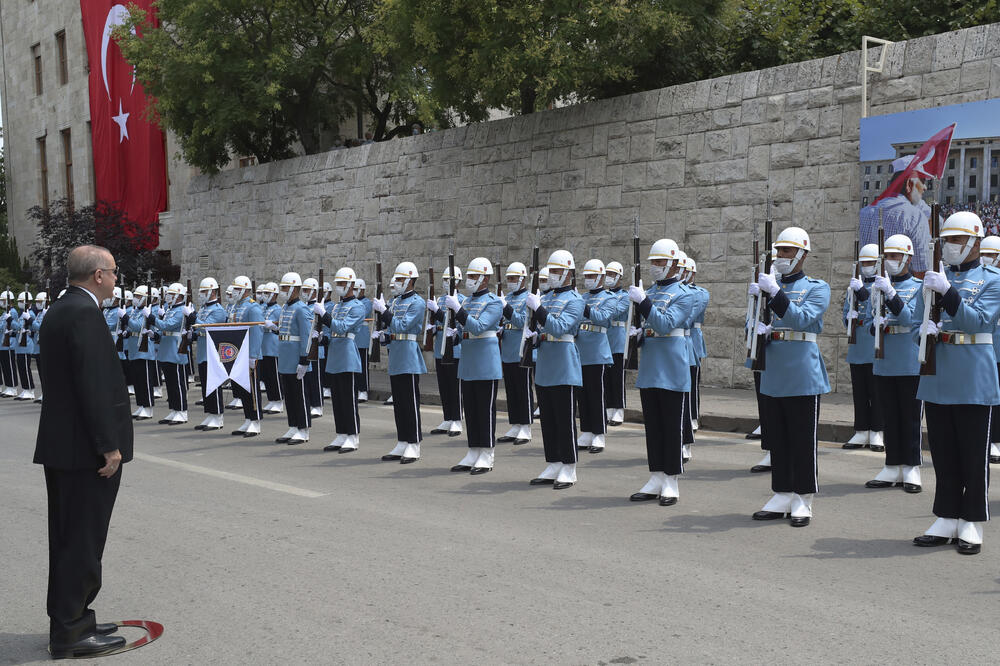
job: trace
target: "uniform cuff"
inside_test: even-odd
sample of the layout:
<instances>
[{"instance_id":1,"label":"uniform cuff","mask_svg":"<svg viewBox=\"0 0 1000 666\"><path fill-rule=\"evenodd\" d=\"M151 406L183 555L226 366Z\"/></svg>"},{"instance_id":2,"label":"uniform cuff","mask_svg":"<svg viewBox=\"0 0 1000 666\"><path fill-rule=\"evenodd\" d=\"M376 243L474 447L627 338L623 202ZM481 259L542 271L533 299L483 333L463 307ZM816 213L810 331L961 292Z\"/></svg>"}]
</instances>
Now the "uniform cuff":
<instances>
[{"instance_id":1,"label":"uniform cuff","mask_svg":"<svg viewBox=\"0 0 1000 666\"><path fill-rule=\"evenodd\" d=\"M455 318L464 326L468 318L468 312L464 310L464 307L462 307L455 313Z\"/></svg>"},{"instance_id":2,"label":"uniform cuff","mask_svg":"<svg viewBox=\"0 0 1000 666\"><path fill-rule=\"evenodd\" d=\"M961 303L961 299L957 291L954 286L951 286L947 292L942 297L941 304L952 318L957 314L958 308Z\"/></svg>"},{"instance_id":3,"label":"uniform cuff","mask_svg":"<svg viewBox=\"0 0 1000 666\"><path fill-rule=\"evenodd\" d=\"M440 323L444 321L444 314L443 310L439 308L440 309L432 313L432 317L433 321Z\"/></svg>"},{"instance_id":4,"label":"uniform cuff","mask_svg":"<svg viewBox=\"0 0 1000 666\"><path fill-rule=\"evenodd\" d=\"M390 324L392 320L392 313L388 310L384 311L386 312L381 313L380 317L384 328L387 328Z\"/></svg>"},{"instance_id":5,"label":"uniform cuff","mask_svg":"<svg viewBox=\"0 0 1000 666\"><path fill-rule=\"evenodd\" d=\"M859 302L863 302L868 300L870 296L870 293L867 287L863 287L856 291L856 297Z\"/></svg>"},{"instance_id":6,"label":"uniform cuff","mask_svg":"<svg viewBox=\"0 0 1000 666\"><path fill-rule=\"evenodd\" d=\"M784 291L779 290L775 295L770 298L769 302L769 306L772 311L780 317L784 316L790 304L790 302Z\"/></svg>"},{"instance_id":7,"label":"uniform cuff","mask_svg":"<svg viewBox=\"0 0 1000 666\"><path fill-rule=\"evenodd\" d=\"M506 304L503 310L503 317L509 320L511 319L514 313L513 307L509 304Z\"/></svg>"},{"instance_id":8,"label":"uniform cuff","mask_svg":"<svg viewBox=\"0 0 1000 666\"><path fill-rule=\"evenodd\" d=\"M889 299L886 304L889 309L893 314L898 316L902 309L904 305L897 293L890 301Z\"/></svg>"},{"instance_id":9,"label":"uniform cuff","mask_svg":"<svg viewBox=\"0 0 1000 666\"><path fill-rule=\"evenodd\" d=\"M309 362L307 356L300 356L298 361L298 365L302 365L303 366L309 365Z\"/></svg>"},{"instance_id":10,"label":"uniform cuff","mask_svg":"<svg viewBox=\"0 0 1000 666\"><path fill-rule=\"evenodd\" d=\"M640 313L644 318L648 318L649 315L652 309L652 303L648 296L644 300L639 303L638 306Z\"/></svg>"},{"instance_id":11,"label":"uniform cuff","mask_svg":"<svg viewBox=\"0 0 1000 666\"><path fill-rule=\"evenodd\" d=\"M589 305L585 305L583 313L585 318L590 318L591 314L591 310Z\"/></svg>"},{"instance_id":12,"label":"uniform cuff","mask_svg":"<svg viewBox=\"0 0 1000 666\"><path fill-rule=\"evenodd\" d=\"M548 313L545 307L540 304L535 311L535 316L536 320L543 325L545 324L548 314Z\"/></svg>"}]
</instances>

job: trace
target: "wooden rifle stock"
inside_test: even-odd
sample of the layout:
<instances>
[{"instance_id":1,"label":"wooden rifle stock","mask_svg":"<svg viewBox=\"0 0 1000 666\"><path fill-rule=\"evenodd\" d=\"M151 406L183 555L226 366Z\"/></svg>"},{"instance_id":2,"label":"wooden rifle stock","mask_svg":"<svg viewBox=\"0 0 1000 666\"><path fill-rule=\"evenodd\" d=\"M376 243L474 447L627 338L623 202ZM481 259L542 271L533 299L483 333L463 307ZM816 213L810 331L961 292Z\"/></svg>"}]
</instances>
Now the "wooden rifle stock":
<instances>
[{"instance_id":1,"label":"wooden rifle stock","mask_svg":"<svg viewBox=\"0 0 1000 666\"><path fill-rule=\"evenodd\" d=\"M858 323L857 319L852 319L848 321L848 344L856 344L857 340L857 327ZM859 240L855 240L854 255L855 259L853 277L860 280L860 262L858 259L860 248ZM848 298L850 304L849 311L857 311L857 296L855 291L849 288Z\"/></svg>"},{"instance_id":2,"label":"wooden rifle stock","mask_svg":"<svg viewBox=\"0 0 1000 666\"><path fill-rule=\"evenodd\" d=\"M533 368L535 364L533 353L535 342L527 338L522 333L520 359L519 366L526 368ZM536 244L532 251L532 261L531 265L532 277L530 293L538 293L539 289L539 248ZM525 324L523 331L525 333L529 331L537 332L538 326L534 311L527 310Z\"/></svg>"},{"instance_id":3,"label":"wooden rifle stock","mask_svg":"<svg viewBox=\"0 0 1000 666\"><path fill-rule=\"evenodd\" d=\"M431 319L433 315L429 309L425 309L425 313L423 345L422 350L426 352L434 352L434 337L428 329L431 324ZM427 298L428 302L436 300L435 291L435 280L433 267L428 267L428 277L429 281L427 293Z\"/></svg>"},{"instance_id":4,"label":"wooden rifle stock","mask_svg":"<svg viewBox=\"0 0 1000 666\"><path fill-rule=\"evenodd\" d=\"M931 206L929 222L931 241L933 248L931 270L938 270L942 260L942 250L940 236L940 205L936 203ZM936 336L932 338L922 334L920 338L919 354L921 363L920 375L930 376L936 374ZM923 292L925 311L924 321L932 321L939 325L941 313L940 295L930 289L924 288Z\"/></svg>"},{"instance_id":5,"label":"wooden rifle stock","mask_svg":"<svg viewBox=\"0 0 1000 666\"><path fill-rule=\"evenodd\" d=\"M441 361L444 364L454 364L456 361L454 353L455 338L448 336L448 328L453 327L454 321L454 316L446 306L444 314L444 320L442 324L442 345L443 347ZM449 283L449 294L456 295L456 272L453 250L449 255L449 270L450 274Z\"/></svg>"},{"instance_id":6,"label":"wooden rifle stock","mask_svg":"<svg viewBox=\"0 0 1000 666\"><path fill-rule=\"evenodd\" d=\"M767 339L765 335L757 334L756 329L756 323L762 323L766 326L771 323L770 298L762 292L759 297L756 315L753 323L756 347L751 369L755 371L762 371L766 369L765 353ZM771 218L768 201L768 214L765 220L764 245L764 260L763 273L771 273L772 257L771 251L773 222Z\"/></svg>"},{"instance_id":7,"label":"wooden rifle stock","mask_svg":"<svg viewBox=\"0 0 1000 666\"><path fill-rule=\"evenodd\" d=\"M307 356L308 361L313 362L319 360L319 350L320 344L319 339L310 335L309 346ZM322 297L324 293L323 288L325 282L324 269L320 267L319 271L318 286L317 290L319 293L318 303L323 304L324 300ZM323 324L322 317L312 312L313 320L313 332L322 333ZM307 304L311 311L312 306Z\"/></svg>"},{"instance_id":8,"label":"wooden rifle stock","mask_svg":"<svg viewBox=\"0 0 1000 666\"><path fill-rule=\"evenodd\" d=\"M639 336L627 336L626 353L624 369L633 370L638 370L638 356ZM637 234L633 237L633 285L638 286L641 281L640 240ZM629 326L638 329L642 329L642 316L636 304L629 299L630 307Z\"/></svg>"},{"instance_id":9,"label":"wooden rifle stock","mask_svg":"<svg viewBox=\"0 0 1000 666\"><path fill-rule=\"evenodd\" d=\"M380 353L381 345L378 338L372 338L370 344L368 359L370 363L380 363ZM376 263L376 291L373 300L381 297L383 289L382 265L379 259ZM382 331L381 314L373 310L372 314L373 320L373 324L375 331Z\"/></svg>"}]
</instances>

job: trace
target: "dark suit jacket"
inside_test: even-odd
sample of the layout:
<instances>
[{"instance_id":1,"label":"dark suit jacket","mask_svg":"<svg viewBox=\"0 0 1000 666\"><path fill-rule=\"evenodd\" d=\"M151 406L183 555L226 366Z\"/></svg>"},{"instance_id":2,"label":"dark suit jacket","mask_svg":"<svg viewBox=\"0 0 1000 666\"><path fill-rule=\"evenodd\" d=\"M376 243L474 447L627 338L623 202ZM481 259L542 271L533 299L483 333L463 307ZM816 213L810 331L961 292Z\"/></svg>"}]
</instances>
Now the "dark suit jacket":
<instances>
[{"instance_id":1,"label":"dark suit jacket","mask_svg":"<svg viewBox=\"0 0 1000 666\"><path fill-rule=\"evenodd\" d=\"M103 453L119 449L124 462L131 461L133 453L133 429L127 385L113 340L101 310L85 290L70 285L64 295L51 305L42 322L39 341L42 354L39 370L45 395L43 400L33 463L61 470L96 470L104 465Z\"/></svg>"}]
</instances>

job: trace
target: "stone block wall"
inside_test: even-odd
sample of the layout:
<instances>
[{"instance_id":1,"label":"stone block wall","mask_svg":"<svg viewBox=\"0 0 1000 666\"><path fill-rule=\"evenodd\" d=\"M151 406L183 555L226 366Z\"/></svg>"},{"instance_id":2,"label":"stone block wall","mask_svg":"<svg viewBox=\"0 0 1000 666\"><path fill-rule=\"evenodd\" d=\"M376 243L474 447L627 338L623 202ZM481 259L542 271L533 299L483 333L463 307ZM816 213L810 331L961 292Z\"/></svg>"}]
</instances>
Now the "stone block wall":
<instances>
[{"instance_id":1,"label":"stone block wall","mask_svg":"<svg viewBox=\"0 0 1000 666\"><path fill-rule=\"evenodd\" d=\"M528 261L538 225L543 257L556 248L571 249L580 265L590 256L629 264L633 217L639 215L643 254L656 238L673 237L699 264L698 281L713 294L704 327L710 356L703 366L703 382L713 386L750 386L753 377L743 366L742 333L752 225L763 223L769 199L776 231L793 223L809 230L815 249L807 263L808 274L831 282L833 297L820 341L834 390L851 390L840 310L851 267L859 204L858 145L861 112L860 51L412 137L236 170L195 179L175 212L184 229L183 272L198 278L207 272L227 280L240 273L276 280L289 269L313 276L321 264L328 273L349 264L371 283L378 251L388 272L403 258L441 270L452 238L461 266L477 255L502 262ZM884 73L869 75L870 114L874 115L1000 97L1000 24L995 24L889 45Z\"/></svg>"}]
</instances>

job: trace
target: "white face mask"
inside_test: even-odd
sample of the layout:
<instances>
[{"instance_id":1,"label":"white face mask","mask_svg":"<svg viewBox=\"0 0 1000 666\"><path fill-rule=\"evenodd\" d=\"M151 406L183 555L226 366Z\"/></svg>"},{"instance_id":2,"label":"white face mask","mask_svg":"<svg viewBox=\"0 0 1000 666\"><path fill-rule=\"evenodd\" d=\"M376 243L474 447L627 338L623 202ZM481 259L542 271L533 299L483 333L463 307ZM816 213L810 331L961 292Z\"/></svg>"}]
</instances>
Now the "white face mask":
<instances>
[{"instance_id":1,"label":"white face mask","mask_svg":"<svg viewBox=\"0 0 1000 666\"><path fill-rule=\"evenodd\" d=\"M981 265L988 266L996 267L1000 258L1000 254L996 255L980 255Z\"/></svg>"},{"instance_id":2,"label":"white face mask","mask_svg":"<svg viewBox=\"0 0 1000 666\"><path fill-rule=\"evenodd\" d=\"M334 284L334 292L338 298L343 298L346 296L348 289L346 285Z\"/></svg>"},{"instance_id":3,"label":"white face mask","mask_svg":"<svg viewBox=\"0 0 1000 666\"><path fill-rule=\"evenodd\" d=\"M905 262L904 260L892 260L886 259L885 262L886 268L891 276L896 276L902 273Z\"/></svg>"},{"instance_id":4,"label":"white face mask","mask_svg":"<svg viewBox=\"0 0 1000 666\"><path fill-rule=\"evenodd\" d=\"M102 305L104 308L108 308L112 307L113 299L107 298L102 301ZM19 301L18 306L23 309L25 304L21 301Z\"/></svg>"},{"instance_id":5,"label":"white face mask","mask_svg":"<svg viewBox=\"0 0 1000 666\"><path fill-rule=\"evenodd\" d=\"M962 264L968 256L976 239L970 237L968 241L964 244L958 244L949 242L945 242L942 248L942 259L946 265L955 266Z\"/></svg>"},{"instance_id":6,"label":"white face mask","mask_svg":"<svg viewBox=\"0 0 1000 666\"><path fill-rule=\"evenodd\" d=\"M597 289L600 282L600 277L596 277L592 278L588 277L585 277L584 281L585 289L590 290Z\"/></svg>"},{"instance_id":7,"label":"white face mask","mask_svg":"<svg viewBox=\"0 0 1000 666\"><path fill-rule=\"evenodd\" d=\"M773 264L777 273L781 275L787 275L793 270L793 259L787 258L778 258L774 260Z\"/></svg>"},{"instance_id":8,"label":"white face mask","mask_svg":"<svg viewBox=\"0 0 1000 666\"><path fill-rule=\"evenodd\" d=\"M280 290L277 295L277 303L284 305L289 301L290 295L288 290Z\"/></svg>"},{"instance_id":9,"label":"white face mask","mask_svg":"<svg viewBox=\"0 0 1000 666\"><path fill-rule=\"evenodd\" d=\"M390 292L392 296L398 296L404 293L404 287L405 281L395 281L395 280L390 283Z\"/></svg>"},{"instance_id":10,"label":"white face mask","mask_svg":"<svg viewBox=\"0 0 1000 666\"><path fill-rule=\"evenodd\" d=\"M144 299L145 298L138 297L134 297L133 300L133 305L135 308L139 308L143 307Z\"/></svg>"},{"instance_id":11,"label":"white face mask","mask_svg":"<svg viewBox=\"0 0 1000 666\"><path fill-rule=\"evenodd\" d=\"M859 269L862 276L866 278L870 278L874 276L876 271L876 267L874 265L870 266L866 266L862 265Z\"/></svg>"},{"instance_id":12,"label":"white face mask","mask_svg":"<svg viewBox=\"0 0 1000 666\"><path fill-rule=\"evenodd\" d=\"M507 281L506 285L509 292L515 291L519 289L522 281L518 279L514 281Z\"/></svg>"},{"instance_id":13,"label":"white face mask","mask_svg":"<svg viewBox=\"0 0 1000 666\"><path fill-rule=\"evenodd\" d=\"M210 292L199 291L198 298L198 302L200 306L205 305L208 301Z\"/></svg>"},{"instance_id":14,"label":"white face mask","mask_svg":"<svg viewBox=\"0 0 1000 666\"><path fill-rule=\"evenodd\" d=\"M567 283L568 277L568 273L562 270L561 274L553 271L550 271L548 283L550 289L554 289L562 287Z\"/></svg>"},{"instance_id":15,"label":"white face mask","mask_svg":"<svg viewBox=\"0 0 1000 666\"><path fill-rule=\"evenodd\" d=\"M551 288L549 284L547 279L545 280L539 280L539 288L542 293L547 293Z\"/></svg>"},{"instance_id":16,"label":"white face mask","mask_svg":"<svg viewBox=\"0 0 1000 666\"><path fill-rule=\"evenodd\" d=\"M650 274L653 280L656 282L666 279L670 269L670 265L664 266L651 265L649 271L650 269Z\"/></svg>"},{"instance_id":17,"label":"white face mask","mask_svg":"<svg viewBox=\"0 0 1000 666\"><path fill-rule=\"evenodd\" d=\"M467 278L465 286L467 290L471 293L475 293L478 291L480 283L481 278Z\"/></svg>"},{"instance_id":18,"label":"white face mask","mask_svg":"<svg viewBox=\"0 0 1000 666\"><path fill-rule=\"evenodd\" d=\"M619 275L612 273L608 273L605 277L605 288L610 289L616 287L620 279Z\"/></svg>"}]
</instances>

